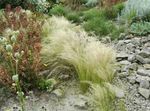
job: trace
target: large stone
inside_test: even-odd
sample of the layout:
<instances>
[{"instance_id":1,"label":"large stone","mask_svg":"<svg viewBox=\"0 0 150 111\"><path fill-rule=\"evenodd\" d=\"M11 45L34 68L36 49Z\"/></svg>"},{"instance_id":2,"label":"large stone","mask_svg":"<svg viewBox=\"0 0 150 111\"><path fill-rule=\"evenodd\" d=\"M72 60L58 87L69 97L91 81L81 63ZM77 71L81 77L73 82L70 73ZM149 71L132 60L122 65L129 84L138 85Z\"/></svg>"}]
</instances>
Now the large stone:
<instances>
[{"instance_id":1,"label":"large stone","mask_svg":"<svg viewBox=\"0 0 150 111\"><path fill-rule=\"evenodd\" d=\"M148 89L150 86L149 81L147 80L141 80L140 83L140 87L143 88Z\"/></svg>"},{"instance_id":2,"label":"large stone","mask_svg":"<svg viewBox=\"0 0 150 111\"><path fill-rule=\"evenodd\" d=\"M118 62L122 65L130 65L131 63L129 61L125 60Z\"/></svg>"},{"instance_id":3,"label":"large stone","mask_svg":"<svg viewBox=\"0 0 150 111\"><path fill-rule=\"evenodd\" d=\"M125 95L123 90L119 88L115 87L114 90L115 88L115 93L117 98L123 98Z\"/></svg>"},{"instance_id":4,"label":"large stone","mask_svg":"<svg viewBox=\"0 0 150 111\"><path fill-rule=\"evenodd\" d=\"M51 93L53 94L57 97L63 97L64 95L64 91L61 89L56 89Z\"/></svg>"},{"instance_id":5,"label":"large stone","mask_svg":"<svg viewBox=\"0 0 150 111\"><path fill-rule=\"evenodd\" d=\"M150 69L150 64L145 64L143 65L145 69Z\"/></svg>"},{"instance_id":6,"label":"large stone","mask_svg":"<svg viewBox=\"0 0 150 111\"><path fill-rule=\"evenodd\" d=\"M129 65L129 69L133 70L137 70L138 66L138 64L136 63L131 64Z\"/></svg>"},{"instance_id":7,"label":"large stone","mask_svg":"<svg viewBox=\"0 0 150 111\"><path fill-rule=\"evenodd\" d=\"M118 54L117 54L116 58L118 58L116 59L120 61L121 60L127 60L128 58L128 54L127 54L123 52L122 52Z\"/></svg>"},{"instance_id":8,"label":"large stone","mask_svg":"<svg viewBox=\"0 0 150 111\"><path fill-rule=\"evenodd\" d=\"M150 91L148 89L140 88L139 87L138 91L144 98L148 99L150 95Z\"/></svg>"},{"instance_id":9,"label":"large stone","mask_svg":"<svg viewBox=\"0 0 150 111\"><path fill-rule=\"evenodd\" d=\"M136 55L136 60L141 63L144 64L146 63L145 59L141 56L140 55Z\"/></svg>"},{"instance_id":10,"label":"large stone","mask_svg":"<svg viewBox=\"0 0 150 111\"><path fill-rule=\"evenodd\" d=\"M134 52L135 48L136 48L135 45L131 44L133 43L128 43L130 44L127 44L126 48L130 50L130 52Z\"/></svg>"},{"instance_id":11,"label":"large stone","mask_svg":"<svg viewBox=\"0 0 150 111\"><path fill-rule=\"evenodd\" d=\"M140 46L140 38L133 38L131 42L133 44L137 46Z\"/></svg>"},{"instance_id":12,"label":"large stone","mask_svg":"<svg viewBox=\"0 0 150 111\"><path fill-rule=\"evenodd\" d=\"M146 64L150 64L150 59L149 58L145 58L145 62Z\"/></svg>"},{"instance_id":13,"label":"large stone","mask_svg":"<svg viewBox=\"0 0 150 111\"><path fill-rule=\"evenodd\" d=\"M130 76L129 75L128 80L131 84L135 84L136 80L136 77L134 76Z\"/></svg>"},{"instance_id":14,"label":"large stone","mask_svg":"<svg viewBox=\"0 0 150 111\"><path fill-rule=\"evenodd\" d=\"M81 99L79 100L74 103L74 107L78 108L79 109L87 109L87 105L88 107L87 101Z\"/></svg>"},{"instance_id":15,"label":"large stone","mask_svg":"<svg viewBox=\"0 0 150 111\"><path fill-rule=\"evenodd\" d=\"M147 70L143 68L141 68L137 70L137 74L144 76L150 76L150 70Z\"/></svg>"},{"instance_id":16,"label":"large stone","mask_svg":"<svg viewBox=\"0 0 150 111\"><path fill-rule=\"evenodd\" d=\"M146 58L150 57L150 51L148 50L143 50L138 54L141 56L145 58Z\"/></svg>"},{"instance_id":17,"label":"large stone","mask_svg":"<svg viewBox=\"0 0 150 111\"><path fill-rule=\"evenodd\" d=\"M136 57L135 55L129 55L128 57L128 61L133 62L135 61Z\"/></svg>"}]
</instances>

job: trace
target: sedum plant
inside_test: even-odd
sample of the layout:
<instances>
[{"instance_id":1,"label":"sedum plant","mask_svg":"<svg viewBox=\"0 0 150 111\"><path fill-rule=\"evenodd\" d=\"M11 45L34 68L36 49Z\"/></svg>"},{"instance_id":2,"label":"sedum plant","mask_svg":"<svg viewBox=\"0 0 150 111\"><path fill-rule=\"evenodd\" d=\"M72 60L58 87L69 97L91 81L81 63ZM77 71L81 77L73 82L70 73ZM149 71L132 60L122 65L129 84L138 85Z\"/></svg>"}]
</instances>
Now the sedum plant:
<instances>
[{"instance_id":1,"label":"sedum plant","mask_svg":"<svg viewBox=\"0 0 150 111\"><path fill-rule=\"evenodd\" d=\"M125 2L125 6L124 11L123 9L121 16L123 17L121 18L127 19L131 21L136 17L141 18L139 17L148 16L146 15L150 13L150 1L148 0L129 0Z\"/></svg>"},{"instance_id":2,"label":"sedum plant","mask_svg":"<svg viewBox=\"0 0 150 111\"><path fill-rule=\"evenodd\" d=\"M139 35L140 36L150 34L150 22L136 22L138 23L133 23L130 27L130 33L131 33L135 35Z\"/></svg>"}]
</instances>

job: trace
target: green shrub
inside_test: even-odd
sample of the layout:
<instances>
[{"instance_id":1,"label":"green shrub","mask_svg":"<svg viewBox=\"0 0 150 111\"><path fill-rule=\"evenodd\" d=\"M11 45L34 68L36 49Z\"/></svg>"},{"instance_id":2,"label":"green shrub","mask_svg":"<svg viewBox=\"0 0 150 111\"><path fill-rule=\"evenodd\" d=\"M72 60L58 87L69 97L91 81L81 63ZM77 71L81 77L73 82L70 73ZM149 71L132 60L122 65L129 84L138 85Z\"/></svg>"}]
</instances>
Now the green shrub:
<instances>
[{"instance_id":1,"label":"green shrub","mask_svg":"<svg viewBox=\"0 0 150 111\"><path fill-rule=\"evenodd\" d=\"M150 22L136 22L138 23L133 23L130 27L130 33L131 33L135 35L139 35L140 36L150 34Z\"/></svg>"},{"instance_id":2,"label":"green shrub","mask_svg":"<svg viewBox=\"0 0 150 111\"><path fill-rule=\"evenodd\" d=\"M112 39L112 40L119 39L117 38L121 35L120 34L125 32L125 27L123 26L117 26L119 27L115 27L111 33L110 35Z\"/></svg>"},{"instance_id":3,"label":"green shrub","mask_svg":"<svg viewBox=\"0 0 150 111\"><path fill-rule=\"evenodd\" d=\"M101 13L104 15L102 16L106 16L104 17L110 20L115 19L116 19L119 14L120 14L124 7L124 4L122 3L118 3L120 4L117 4L111 7L102 8L101 11Z\"/></svg>"},{"instance_id":4,"label":"green shrub","mask_svg":"<svg viewBox=\"0 0 150 111\"><path fill-rule=\"evenodd\" d=\"M62 5L55 5L55 7L54 5L50 11L49 10L49 15L63 16L64 16L68 15L66 14L69 13L70 9L66 7L65 7Z\"/></svg>"},{"instance_id":5,"label":"green shrub","mask_svg":"<svg viewBox=\"0 0 150 111\"><path fill-rule=\"evenodd\" d=\"M83 20L87 21L88 20L98 17L105 18L103 12L102 13L100 9L93 8L87 11L83 12Z\"/></svg>"},{"instance_id":6,"label":"green shrub","mask_svg":"<svg viewBox=\"0 0 150 111\"><path fill-rule=\"evenodd\" d=\"M89 32L93 32L97 35L101 36L105 36L111 33L112 31L115 27L113 23L111 22L113 21L107 21L103 18L100 18L96 17L98 18L94 18L92 19L87 21L83 26L85 30Z\"/></svg>"},{"instance_id":7,"label":"green shrub","mask_svg":"<svg viewBox=\"0 0 150 111\"><path fill-rule=\"evenodd\" d=\"M117 13L121 14L122 10L125 8L125 4L122 2L123 3L119 3L113 6L114 9L117 10Z\"/></svg>"},{"instance_id":8,"label":"green shrub","mask_svg":"<svg viewBox=\"0 0 150 111\"><path fill-rule=\"evenodd\" d=\"M77 12L71 12L69 13L68 13L66 17L68 20L73 22L74 23L80 23L81 20L80 19L79 13Z\"/></svg>"},{"instance_id":9,"label":"green shrub","mask_svg":"<svg viewBox=\"0 0 150 111\"><path fill-rule=\"evenodd\" d=\"M42 90L51 91L52 90L54 85L56 85L56 81L53 79L45 79L43 78L37 81L38 87L38 88Z\"/></svg>"}]
</instances>

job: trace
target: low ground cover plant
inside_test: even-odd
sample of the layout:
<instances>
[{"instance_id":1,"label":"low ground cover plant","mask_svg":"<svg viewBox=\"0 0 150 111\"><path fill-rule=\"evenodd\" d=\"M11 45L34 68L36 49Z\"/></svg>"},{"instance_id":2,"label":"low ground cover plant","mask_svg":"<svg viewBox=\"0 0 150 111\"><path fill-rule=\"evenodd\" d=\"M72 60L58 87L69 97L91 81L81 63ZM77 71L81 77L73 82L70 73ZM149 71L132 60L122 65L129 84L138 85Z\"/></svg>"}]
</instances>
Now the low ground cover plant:
<instances>
[{"instance_id":1,"label":"low ground cover plant","mask_svg":"<svg viewBox=\"0 0 150 111\"><path fill-rule=\"evenodd\" d=\"M150 34L150 22L136 22L138 23L133 23L130 27L130 33L134 34L135 35L142 36Z\"/></svg>"}]
</instances>

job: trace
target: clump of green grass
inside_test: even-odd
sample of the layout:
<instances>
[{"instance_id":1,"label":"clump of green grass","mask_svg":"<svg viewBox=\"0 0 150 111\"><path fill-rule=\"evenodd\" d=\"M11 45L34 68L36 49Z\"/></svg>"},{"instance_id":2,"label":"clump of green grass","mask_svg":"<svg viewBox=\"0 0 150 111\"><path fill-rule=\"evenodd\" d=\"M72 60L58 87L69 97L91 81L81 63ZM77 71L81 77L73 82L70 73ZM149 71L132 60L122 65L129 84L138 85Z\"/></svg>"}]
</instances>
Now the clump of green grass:
<instances>
[{"instance_id":1,"label":"clump of green grass","mask_svg":"<svg viewBox=\"0 0 150 111\"><path fill-rule=\"evenodd\" d=\"M96 17L97 17L100 18L98 17L105 18L102 11L99 10L101 9L93 8L88 10L84 12L83 13L83 20L85 21L90 20Z\"/></svg>"},{"instance_id":2,"label":"clump of green grass","mask_svg":"<svg viewBox=\"0 0 150 111\"><path fill-rule=\"evenodd\" d=\"M111 21L107 22L106 19L99 17L100 18L97 17L95 18L94 18L90 20L87 21L83 26L85 30L89 32L93 32L97 35L101 36L105 35L103 36L107 35L112 32L112 31L115 27Z\"/></svg>"},{"instance_id":3,"label":"clump of green grass","mask_svg":"<svg viewBox=\"0 0 150 111\"><path fill-rule=\"evenodd\" d=\"M80 23L81 19L80 21L80 14L77 12L71 12L67 14L66 18L70 21L74 23Z\"/></svg>"},{"instance_id":4,"label":"clump of green grass","mask_svg":"<svg viewBox=\"0 0 150 111\"><path fill-rule=\"evenodd\" d=\"M90 100L93 102L96 107L96 109L94 110L99 111L115 111L114 102L115 95L113 91L109 89L109 86L108 88L107 84L100 85L96 84L92 84L92 86L90 90L90 92L91 92L89 96L90 96Z\"/></svg>"},{"instance_id":5,"label":"clump of green grass","mask_svg":"<svg viewBox=\"0 0 150 111\"><path fill-rule=\"evenodd\" d=\"M66 16L67 14L70 10L68 7L64 7L63 5L55 5L55 7L54 5L50 11L49 10L49 15L62 16Z\"/></svg>"}]
</instances>

